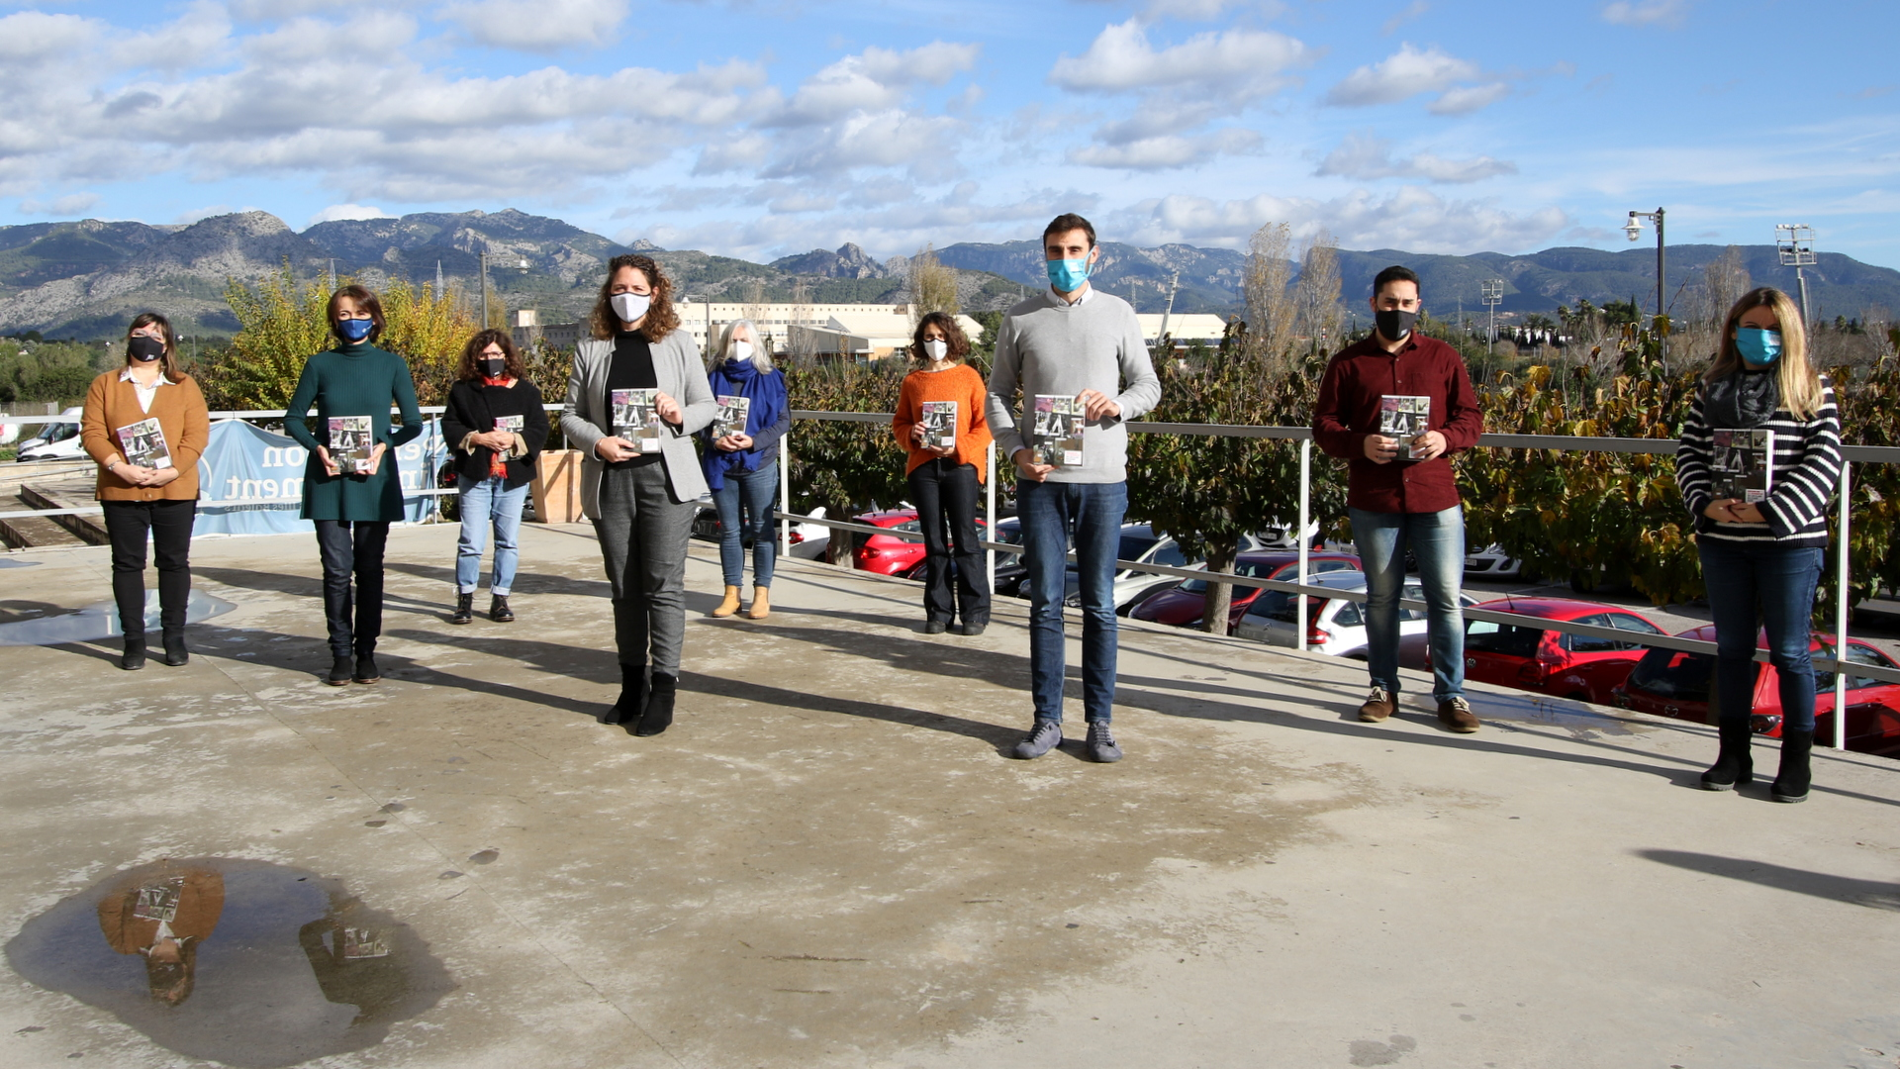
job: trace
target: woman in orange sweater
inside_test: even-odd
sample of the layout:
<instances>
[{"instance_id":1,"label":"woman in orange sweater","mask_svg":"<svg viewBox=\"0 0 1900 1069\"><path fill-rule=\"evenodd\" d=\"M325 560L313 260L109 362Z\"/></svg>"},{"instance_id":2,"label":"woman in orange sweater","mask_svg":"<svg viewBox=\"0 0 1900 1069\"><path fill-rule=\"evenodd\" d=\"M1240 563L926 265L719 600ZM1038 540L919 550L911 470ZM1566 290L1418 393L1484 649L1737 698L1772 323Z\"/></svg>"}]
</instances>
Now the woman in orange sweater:
<instances>
[{"instance_id":1,"label":"woman in orange sweater","mask_svg":"<svg viewBox=\"0 0 1900 1069\"><path fill-rule=\"evenodd\" d=\"M181 667L189 660L184 634L190 585L189 552L199 488L198 459L208 445L208 410L199 386L177 366L175 335L166 317L149 311L134 318L127 333L125 367L100 374L91 384L83 409L82 438L86 451L99 465L95 495L102 503L110 543L113 589L125 639L120 667L133 671L145 665L145 548L149 531L157 567L164 664Z\"/></svg>"},{"instance_id":2,"label":"woman in orange sweater","mask_svg":"<svg viewBox=\"0 0 1900 1069\"><path fill-rule=\"evenodd\" d=\"M941 311L924 315L913 337L912 359L921 365L904 379L894 420L895 435L909 453L907 473L911 499L917 509L926 548L925 584L926 634L942 634L960 617L963 636L982 634L990 616L990 595L976 520L978 491L986 475L986 449L991 437L984 414L986 387L982 375L962 362L971 345L954 318ZM951 578L953 551L956 577L954 602Z\"/></svg>"}]
</instances>

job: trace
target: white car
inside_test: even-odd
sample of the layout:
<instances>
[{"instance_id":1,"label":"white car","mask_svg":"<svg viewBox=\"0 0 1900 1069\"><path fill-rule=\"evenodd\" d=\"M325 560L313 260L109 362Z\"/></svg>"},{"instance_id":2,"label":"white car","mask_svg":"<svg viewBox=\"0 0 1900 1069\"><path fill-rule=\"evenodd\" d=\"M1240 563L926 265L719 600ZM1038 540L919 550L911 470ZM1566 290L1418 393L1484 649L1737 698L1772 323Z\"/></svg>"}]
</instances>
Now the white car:
<instances>
[{"instance_id":1,"label":"white car","mask_svg":"<svg viewBox=\"0 0 1900 1069\"><path fill-rule=\"evenodd\" d=\"M1174 539L1159 534L1146 524L1124 524L1121 530L1116 559L1143 564L1200 569L1205 567L1205 561L1187 561ZM1181 577L1122 568L1115 573L1112 596L1118 615L1125 615L1135 604L1164 588L1170 589L1184 581ZM1071 564L1066 580L1065 605L1078 609L1082 604L1076 569ZM1239 551L1245 552L1266 547L1259 535L1242 536Z\"/></svg>"},{"instance_id":2,"label":"white car","mask_svg":"<svg viewBox=\"0 0 1900 1069\"><path fill-rule=\"evenodd\" d=\"M70 407L61 412L62 421L45 425L38 435L20 443L16 458L20 461L32 461L78 459L88 456L84 449L80 423L83 407Z\"/></svg>"},{"instance_id":3,"label":"white car","mask_svg":"<svg viewBox=\"0 0 1900 1069\"><path fill-rule=\"evenodd\" d=\"M1325 598L1309 594L1307 648L1328 655L1364 659L1367 654L1367 637L1362 604L1341 598ZM1292 593L1268 589L1254 600L1233 631L1237 637L1293 648L1295 643L1297 604ZM1366 589L1364 572L1342 571L1311 577L1307 584L1364 594ZM1424 634L1428 624L1425 610L1399 607L1400 637ZM1408 576L1401 595L1406 599L1423 601L1424 595L1420 579ZM1476 605L1479 599L1460 592L1460 605Z\"/></svg>"},{"instance_id":4,"label":"white car","mask_svg":"<svg viewBox=\"0 0 1900 1069\"><path fill-rule=\"evenodd\" d=\"M1500 546L1494 544L1466 557L1464 572L1467 579L1484 579L1488 578L1511 579L1521 578L1521 562L1506 555Z\"/></svg>"}]
</instances>

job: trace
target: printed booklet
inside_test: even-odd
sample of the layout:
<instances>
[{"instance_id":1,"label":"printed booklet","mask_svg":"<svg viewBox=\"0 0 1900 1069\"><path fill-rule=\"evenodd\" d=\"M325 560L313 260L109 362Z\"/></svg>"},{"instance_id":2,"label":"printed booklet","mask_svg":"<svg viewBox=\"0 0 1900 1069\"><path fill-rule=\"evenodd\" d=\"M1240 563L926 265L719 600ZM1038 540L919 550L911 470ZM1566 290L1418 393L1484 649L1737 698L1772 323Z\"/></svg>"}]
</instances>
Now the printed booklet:
<instances>
[{"instance_id":1,"label":"printed booklet","mask_svg":"<svg viewBox=\"0 0 1900 1069\"><path fill-rule=\"evenodd\" d=\"M1396 460L1413 461L1413 439L1429 430L1431 401L1429 396L1399 395L1386 395L1381 398L1380 435L1400 440Z\"/></svg>"},{"instance_id":2,"label":"printed booklet","mask_svg":"<svg viewBox=\"0 0 1900 1069\"><path fill-rule=\"evenodd\" d=\"M922 421L925 431L923 444L927 447L950 448L955 446L958 411L958 401L924 401L922 405Z\"/></svg>"},{"instance_id":3,"label":"printed booklet","mask_svg":"<svg viewBox=\"0 0 1900 1069\"><path fill-rule=\"evenodd\" d=\"M1772 461L1774 446L1774 431L1758 428L1741 430L1713 430L1712 465L1712 491L1716 499L1737 499L1750 504L1766 500L1772 487Z\"/></svg>"},{"instance_id":4,"label":"printed booklet","mask_svg":"<svg viewBox=\"0 0 1900 1069\"><path fill-rule=\"evenodd\" d=\"M332 459L343 475L366 474L374 449L373 420L371 416L333 416L328 419L329 442L327 446Z\"/></svg>"},{"instance_id":5,"label":"printed booklet","mask_svg":"<svg viewBox=\"0 0 1900 1069\"><path fill-rule=\"evenodd\" d=\"M744 435L748 420L750 401L749 397L734 395L720 395L716 398L718 407L713 426L712 436L714 440L735 435Z\"/></svg>"},{"instance_id":6,"label":"printed booklet","mask_svg":"<svg viewBox=\"0 0 1900 1069\"><path fill-rule=\"evenodd\" d=\"M127 462L131 465L154 469L163 469L173 466L168 447L157 419L148 418L130 425L118 428L116 434Z\"/></svg>"},{"instance_id":7,"label":"printed booklet","mask_svg":"<svg viewBox=\"0 0 1900 1069\"><path fill-rule=\"evenodd\" d=\"M519 414L494 416L495 425L494 429L513 434L518 434L523 430L525 423L525 416Z\"/></svg>"},{"instance_id":8,"label":"printed booklet","mask_svg":"<svg viewBox=\"0 0 1900 1069\"><path fill-rule=\"evenodd\" d=\"M149 883L139 887L132 913L135 918L169 923L175 920L184 884L184 876L167 877L163 882Z\"/></svg>"},{"instance_id":9,"label":"printed booklet","mask_svg":"<svg viewBox=\"0 0 1900 1069\"><path fill-rule=\"evenodd\" d=\"M640 453L656 453L660 451L659 420L656 407L657 388L611 390L612 425L615 435L633 443Z\"/></svg>"},{"instance_id":10,"label":"printed booklet","mask_svg":"<svg viewBox=\"0 0 1900 1069\"><path fill-rule=\"evenodd\" d=\"M1082 465L1083 461L1084 408L1074 396L1050 395L1034 395L1033 449L1037 462L1061 467Z\"/></svg>"}]
</instances>

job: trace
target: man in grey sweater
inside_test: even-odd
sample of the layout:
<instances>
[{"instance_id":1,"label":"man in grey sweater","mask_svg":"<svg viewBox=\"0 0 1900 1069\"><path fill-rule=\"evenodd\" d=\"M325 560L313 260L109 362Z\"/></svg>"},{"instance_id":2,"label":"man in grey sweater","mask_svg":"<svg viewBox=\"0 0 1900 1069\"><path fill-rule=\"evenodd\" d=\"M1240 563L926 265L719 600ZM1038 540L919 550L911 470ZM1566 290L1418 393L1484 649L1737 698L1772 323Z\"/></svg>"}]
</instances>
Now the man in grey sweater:
<instances>
[{"instance_id":1,"label":"man in grey sweater","mask_svg":"<svg viewBox=\"0 0 1900 1069\"><path fill-rule=\"evenodd\" d=\"M1109 763L1123 756L1110 731L1117 658L1117 620L1112 592L1120 529L1127 503L1125 422L1154 408L1161 393L1137 318L1128 302L1091 288L1086 278L1100 256L1093 225L1077 214L1063 214L1047 225L1043 240L1050 289L1011 308L999 328L986 412L1000 453L1012 460L1018 474L1017 497L1031 602L1033 728L1013 752L1018 759L1038 758L1062 742L1061 726L1066 665L1063 615L1067 547L1074 542L1084 614L1082 652L1088 757ZM1079 411L1081 452L1038 449L1037 432L1059 427L1068 401ZM1026 419L1018 420L1017 390Z\"/></svg>"}]
</instances>

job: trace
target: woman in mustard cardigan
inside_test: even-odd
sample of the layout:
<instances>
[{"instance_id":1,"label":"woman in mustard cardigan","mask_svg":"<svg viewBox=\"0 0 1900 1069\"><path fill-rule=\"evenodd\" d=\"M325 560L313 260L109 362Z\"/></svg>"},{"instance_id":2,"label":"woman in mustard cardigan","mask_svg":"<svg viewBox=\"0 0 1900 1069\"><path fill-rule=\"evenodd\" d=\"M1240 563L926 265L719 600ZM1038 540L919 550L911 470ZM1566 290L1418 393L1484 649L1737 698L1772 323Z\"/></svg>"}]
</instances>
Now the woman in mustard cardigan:
<instances>
[{"instance_id":1,"label":"woman in mustard cardigan","mask_svg":"<svg viewBox=\"0 0 1900 1069\"><path fill-rule=\"evenodd\" d=\"M91 384L83 409L82 442L99 467L95 497L101 501L110 542L113 588L124 637L120 666L128 671L142 668L146 659L144 570L148 531L157 567L164 664L181 667L189 661L184 632L190 586L189 551L199 489L198 459L208 444L208 409L199 387L177 364L175 335L166 317L149 311L135 317L127 333L125 366L99 375Z\"/></svg>"}]
</instances>

